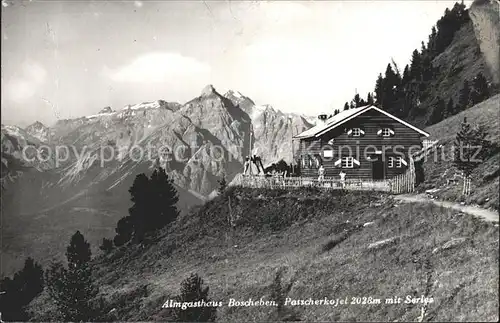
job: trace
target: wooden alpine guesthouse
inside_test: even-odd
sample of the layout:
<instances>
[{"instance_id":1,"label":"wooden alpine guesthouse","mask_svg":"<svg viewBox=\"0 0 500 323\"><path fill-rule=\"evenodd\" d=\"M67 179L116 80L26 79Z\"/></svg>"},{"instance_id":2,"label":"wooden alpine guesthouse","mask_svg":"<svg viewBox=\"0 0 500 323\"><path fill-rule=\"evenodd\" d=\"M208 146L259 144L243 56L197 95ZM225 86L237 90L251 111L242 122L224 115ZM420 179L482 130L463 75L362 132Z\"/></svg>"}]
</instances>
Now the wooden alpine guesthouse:
<instances>
[{"instance_id":1,"label":"wooden alpine guesthouse","mask_svg":"<svg viewBox=\"0 0 500 323\"><path fill-rule=\"evenodd\" d=\"M428 133L416 127L373 105L345 110L329 118L324 115L319 116L320 121L317 125L293 137L300 140L299 152L295 157L300 163L301 177L318 177L318 169L322 163L325 170L324 176L328 178L337 178L342 170L346 175L346 179L353 179L365 181L390 179L405 172L409 166L411 157L422 148L423 138L430 137Z\"/></svg>"}]
</instances>

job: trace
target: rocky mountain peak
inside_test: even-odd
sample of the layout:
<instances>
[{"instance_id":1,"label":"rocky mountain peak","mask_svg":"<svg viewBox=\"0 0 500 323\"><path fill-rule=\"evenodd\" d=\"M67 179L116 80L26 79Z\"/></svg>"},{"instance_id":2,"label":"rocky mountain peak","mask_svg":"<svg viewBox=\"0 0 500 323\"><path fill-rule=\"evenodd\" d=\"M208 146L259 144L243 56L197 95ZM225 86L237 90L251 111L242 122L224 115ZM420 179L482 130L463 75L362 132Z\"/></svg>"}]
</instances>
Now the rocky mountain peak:
<instances>
[{"instance_id":1,"label":"rocky mountain peak","mask_svg":"<svg viewBox=\"0 0 500 323\"><path fill-rule=\"evenodd\" d=\"M26 127L26 129L31 128L35 128L40 129L47 128L43 123L39 121L35 121L34 123Z\"/></svg>"},{"instance_id":2,"label":"rocky mountain peak","mask_svg":"<svg viewBox=\"0 0 500 323\"><path fill-rule=\"evenodd\" d=\"M35 122L24 129L28 134L36 138L41 141L46 142L48 138L49 130L49 128L39 121Z\"/></svg>"},{"instance_id":3,"label":"rocky mountain peak","mask_svg":"<svg viewBox=\"0 0 500 323\"><path fill-rule=\"evenodd\" d=\"M110 106L108 106L99 111L99 114L111 113L114 112Z\"/></svg>"},{"instance_id":4,"label":"rocky mountain peak","mask_svg":"<svg viewBox=\"0 0 500 323\"><path fill-rule=\"evenodd\" d=\"M205 86L202 91L201 96L204 97L209 96L213 94L218 94L213 86L214 85L208 84L210 85Z\"/></svg>"}]
</instances>

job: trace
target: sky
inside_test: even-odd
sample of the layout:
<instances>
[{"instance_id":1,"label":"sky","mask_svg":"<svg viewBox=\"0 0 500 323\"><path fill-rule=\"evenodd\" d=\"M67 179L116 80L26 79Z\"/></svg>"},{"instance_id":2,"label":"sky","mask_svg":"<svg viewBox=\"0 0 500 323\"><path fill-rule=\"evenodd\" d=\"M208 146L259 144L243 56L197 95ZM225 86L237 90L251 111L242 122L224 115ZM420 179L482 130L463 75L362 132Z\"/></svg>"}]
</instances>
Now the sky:
<instances>
[{"instance_id":1,"label":"sky","mask_svg":"<svg viewBox=\"0 0 500 323\"><path fill-rule=\"evenodd\" d=\"M373 90L378 74L384 71L393 58L401 70L409 63L412 51L428 38L431 28L454 1L282 1L72 1L2 0L1 49L1 101L2 123L26 126L36 121L51 125L58 120L95 114L107 105L118 111L126 105L162 99L183 103L199 95L205 85L212 84L221 95L230 89L239 91L259 104L269 104L282 111L314 115L339 109L358 92L364 97ZM465 1L468 7L472 1Z\"/></svg>"}]
</instances>

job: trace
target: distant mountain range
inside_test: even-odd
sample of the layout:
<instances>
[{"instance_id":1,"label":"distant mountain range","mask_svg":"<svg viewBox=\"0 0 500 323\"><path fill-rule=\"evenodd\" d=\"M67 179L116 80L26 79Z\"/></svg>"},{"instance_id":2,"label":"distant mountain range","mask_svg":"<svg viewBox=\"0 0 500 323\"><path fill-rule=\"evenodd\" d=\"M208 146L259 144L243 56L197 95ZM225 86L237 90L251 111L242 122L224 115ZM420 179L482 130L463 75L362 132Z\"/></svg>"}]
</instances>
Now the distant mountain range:
<instances>
[{"instance_id":1,"label":"distant mountain range","mask_svg":"<svg viewBox=\"0 0 500 323\"><path fill-rule=\"evenodd\" d=\"M27 242L15 237L18 232L16 224L42 232L40 245L48 245L44 239L55 239L59 234L49 233L57 227L70 235L73 231L68 228L79 223L89 228L89 238L96 247L98 240L111 233L118 219L126 214L130 203L128 190L137 174L144 172L148 174L156 166L164 167L177 186L180 197L179 206L181 210L186 210L191 206L202 203L218 186L218 181L224 174L229 182L242 171L244 158L251 153L262 156L264 166L282 159L288 162L292 159L291 136L312 127L314 118L280 111L268 105L257 105L251 99L236 91L229 91L222 96L212 85L207 85L198 96L184 104L160 100L125 106L121 111L106 107L95 114L72 119L60 120L49 128L38 121L24 129L16 126L1 125L2 152L2 184L8 197L2 200L2 210L5 215L4 242L12 238L13 248L7 248L5 264L17 260L16 246L26 248ZM29 160L23 159L23 150Z\"/></svg>"}]
</instances>

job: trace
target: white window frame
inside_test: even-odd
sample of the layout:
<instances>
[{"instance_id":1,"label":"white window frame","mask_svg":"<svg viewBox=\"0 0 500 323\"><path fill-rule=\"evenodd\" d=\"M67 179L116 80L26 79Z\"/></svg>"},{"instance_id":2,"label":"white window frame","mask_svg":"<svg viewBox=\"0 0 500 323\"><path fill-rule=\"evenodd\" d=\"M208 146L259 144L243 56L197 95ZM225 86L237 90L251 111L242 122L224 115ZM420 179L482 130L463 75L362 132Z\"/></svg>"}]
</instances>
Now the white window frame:
<instances>
[{"instance_id":1,"label":"white window frame","mask_svg":"<svg viewBox=\"0 0 500 323\"><path fill-rule=\"evenodd\" d=\"M389 158L388 156L388 162L387 164L388 168L402 168L403 166L403 159L401 156L395 157L390 156Z\"/></svg>"},{"instance_id":2,"label":"white window frame","mask_svg":"<svg viewBox=\"0 0 500 323\"><path fill-rule=\"evenodd\" d=\"M344 156L346 157L341 157L341 167L344 168L354 168L354 157L350 156Z\"/></svg>"},{"instance_id":3,"label":"white window frame","mask_svg":"<svg viewBox=\"0 0 500 323\"><path fill-rule=\"evenodd\" d=\"M361 129L359 128L352 128L352 136L355 137L360 137L361 135Z\"/></svg>"},{"instance_id":4,"label":"white window frame","mask_svg":"<svg viewBox=\"0 0 500 323\"><path fill-rule=\"evenodd\" d=\"M386 127L384 128L382 128L382 137L390 137L391 135L391 129Z\"/></svg>"}]
</instances>

